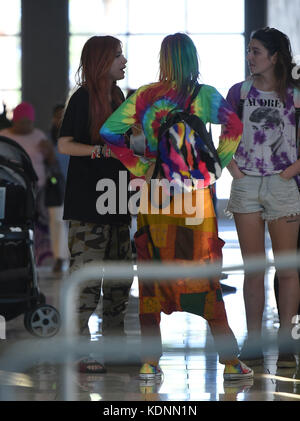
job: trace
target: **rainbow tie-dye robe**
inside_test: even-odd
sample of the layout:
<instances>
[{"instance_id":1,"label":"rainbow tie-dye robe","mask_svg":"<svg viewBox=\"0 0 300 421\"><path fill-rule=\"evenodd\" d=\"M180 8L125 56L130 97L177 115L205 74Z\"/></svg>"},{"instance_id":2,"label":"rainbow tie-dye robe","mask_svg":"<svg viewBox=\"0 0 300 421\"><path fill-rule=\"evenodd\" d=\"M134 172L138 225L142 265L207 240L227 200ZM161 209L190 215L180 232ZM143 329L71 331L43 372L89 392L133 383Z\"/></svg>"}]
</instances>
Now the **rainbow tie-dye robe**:
<instances>
[{"instance_id":1,"label":"rainbow tie-dye robe","mask_svg":"<svg viewBox=\"0 0 300 421\"><path fill-rule=\"evenodd\" d=\"M155 162L157 147L157 137L159 129L169 111L177 107L185 107L189 102L189 96L184 103L178 104L176 86L172 85L166 90L163 83L154 83L140 88L112 114L102 127L100 133L118 159L125 165L132 174L138 177L144 176L152 162ZM162 214L154 215L146 211L140 212L138 216L138 230L135 236L138 257L139 261L152 260L188 263L205 263L221 261L223 241L218 238L217 223L209 189L204 189L202 206L204 222L186 225L186 214L179 215L174 213L173 208L168 215ZM140 314L158 314L162 311L168 314L174 311L188 311L202 316L207 320L226 317L218 276L216 279L202 279L196 280L182 279L171 282L155 279L151 282L139 280L140 304ZM238 146L242 133L242 124L230 106L215 88L204 84L199 93L193 102L191 108L191 113L198 115L205 123L222 124L222 131L217 150L223 169L230 162ZM145 156L140 157L127 147L124 134L135 124L141 124L146 138Z\"/></svg>"}]
</instances>

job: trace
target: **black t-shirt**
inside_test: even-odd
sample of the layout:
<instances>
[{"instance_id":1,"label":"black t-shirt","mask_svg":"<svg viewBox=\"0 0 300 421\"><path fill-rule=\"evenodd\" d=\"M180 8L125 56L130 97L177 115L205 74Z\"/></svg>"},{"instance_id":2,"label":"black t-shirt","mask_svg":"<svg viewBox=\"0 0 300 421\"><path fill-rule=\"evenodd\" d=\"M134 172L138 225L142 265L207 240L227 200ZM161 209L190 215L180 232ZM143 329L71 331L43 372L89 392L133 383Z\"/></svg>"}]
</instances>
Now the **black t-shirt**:
<instances>
[{"instance_id":1,"label":"black t-shirt","mask_svg":"<svg viewBox=\"0 0 300 421\"><path fill-rule=\"evenodd\" d=\"M70 156L66 185L64 205L64 219L103 224L130 224L130 215L128 211L127 201L125 206L126 195L128 191L129 173L120 161L110 158L91 159L90 156L82 157ZM91 138L89 132L89 97L88 92L84 87L80 87L71 97L64 116L60 131L60 136L72 136L76 142L87 144L91 144ZM97 183L104 179L102 182L101 192L96 190ZM110 207L109 213L103 214L98 210ZM122 193L122 198L121 207L119 207L119 186ZM112 180L114 183L105 180ZM105 197L110 198L104 201Z\"/></svg>"}]
</instances>

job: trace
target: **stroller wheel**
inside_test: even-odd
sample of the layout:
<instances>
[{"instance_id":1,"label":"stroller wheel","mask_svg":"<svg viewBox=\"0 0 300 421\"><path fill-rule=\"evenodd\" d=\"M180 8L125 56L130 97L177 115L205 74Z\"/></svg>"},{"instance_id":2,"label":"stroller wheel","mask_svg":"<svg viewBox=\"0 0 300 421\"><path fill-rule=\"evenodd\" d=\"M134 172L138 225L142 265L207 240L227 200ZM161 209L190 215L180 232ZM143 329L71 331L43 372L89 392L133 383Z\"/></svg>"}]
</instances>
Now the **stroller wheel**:
<instances>
[{"instance_id":1,"label":"stroller wheel","mask_svg":"<svg viewBox=\"0 0 300 421\"><path fill-rule=\"evenodd\" d=\"M25 313L24 319L24 324L27 330L31 333L36 336L45 338L54 336L58 331L60 327L60 317L59 313L52 305L43 304Z\"/></svg>"}]
</instances>

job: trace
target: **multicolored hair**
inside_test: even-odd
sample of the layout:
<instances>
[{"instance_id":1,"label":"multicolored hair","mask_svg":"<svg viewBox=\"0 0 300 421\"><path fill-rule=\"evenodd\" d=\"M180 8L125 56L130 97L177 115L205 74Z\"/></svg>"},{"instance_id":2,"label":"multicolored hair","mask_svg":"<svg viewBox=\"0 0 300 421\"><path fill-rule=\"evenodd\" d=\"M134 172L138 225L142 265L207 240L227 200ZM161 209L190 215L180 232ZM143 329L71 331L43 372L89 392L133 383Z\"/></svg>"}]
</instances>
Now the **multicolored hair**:
<instances>
[{"instance_id":1,"label":"multicolored hair","mask_svg":"<svg viewBox=\"0 0 300 421\"><path fill-rule=\"evenodd\" d=\"M159 81L169 84L175 82L177 86L179 95L180 98L185 96L191 91L199 76L199 67L197 50L191 38L187 35L183 33L176 33L172 35L169 35L163 39L160 52L160 66Z\"/></svg>"},{"instance_id":2,"label":"multicolored hair","mask_svg":"<svg viewBox=\"0 0 300 421\"><path fill-rule=\"evenodd\" d=\"M122 103L122 99L120 95L120 90L114 81L112 85L109 82L109 72L112 64L116 56L117 51L121 44L120 40L111 36L94 36L86 41L81 54L80 65L77 71L77 85L86 87L89 93L89 107L90 131L92 143L96 144L102 142L99 133L99 129L106 120L112 113L110 97L117 106Z\"/></svg>"}]
</instances>

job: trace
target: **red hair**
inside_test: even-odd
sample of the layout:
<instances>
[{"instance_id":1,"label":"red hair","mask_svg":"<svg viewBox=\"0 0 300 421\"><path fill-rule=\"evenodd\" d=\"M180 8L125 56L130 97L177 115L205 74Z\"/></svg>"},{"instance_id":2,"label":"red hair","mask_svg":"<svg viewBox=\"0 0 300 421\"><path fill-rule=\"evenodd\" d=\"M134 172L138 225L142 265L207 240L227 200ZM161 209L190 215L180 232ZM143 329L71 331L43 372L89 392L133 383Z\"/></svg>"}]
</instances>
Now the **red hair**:
<instances>
[{"instance_id":1,"label":"red hair","mask_svg":"<svg viewBox=\"0 0 300 421\"><path fill-rule=\"evenodd\" d=\"M111 36L92 36L85 44L81 54L80 65L77 71L78 81L78 85L86 87L89 93L89 123L91 139L93 144L98 144L103 142L99 134L99 130L108 117L112 114L112 109L110 95L113 103L119 106L123 101L121 93L115 82L111 83L109 76L109 72L112 64L116 56L117 50L121 47L121 43L118 39Z\"/></svg>"}]
</instances>

